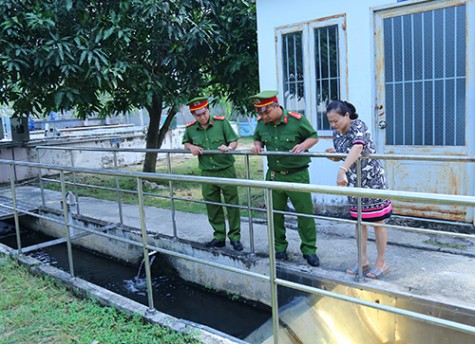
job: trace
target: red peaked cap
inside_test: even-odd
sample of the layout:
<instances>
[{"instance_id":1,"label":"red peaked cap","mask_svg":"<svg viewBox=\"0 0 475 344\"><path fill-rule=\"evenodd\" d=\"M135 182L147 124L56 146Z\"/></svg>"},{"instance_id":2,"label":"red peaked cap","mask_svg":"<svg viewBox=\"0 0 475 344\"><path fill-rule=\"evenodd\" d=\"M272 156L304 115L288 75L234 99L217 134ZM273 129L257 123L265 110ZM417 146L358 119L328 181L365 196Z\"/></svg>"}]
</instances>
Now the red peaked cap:
<instances>
[{"instance_id":1,"label":"red peaked cap","mask_svg":"<svg viewBox=\"0 0 475 344\"><path fill-rule=\"evenodd\" d=\"M201 113L204 111L197 111L203 109L208 106L208 98L206 97L196 97L189 101L187 104L188 105L191 112L196 112Z\"/></svg>"},{"instance_id":2,"label":"red peaked cap","mask_svg":"<svg viewBox=\"0 0 475 344\"><path fill-rule=\"evenodd\" d=\"M274 90L267 90L259 93L251 97L250 97L253 101L254 105L256 108L260 108L266 106L267 106L273 103L278 103L278 101L277 97L278 91Z\"/></svg>"}]
</instances>

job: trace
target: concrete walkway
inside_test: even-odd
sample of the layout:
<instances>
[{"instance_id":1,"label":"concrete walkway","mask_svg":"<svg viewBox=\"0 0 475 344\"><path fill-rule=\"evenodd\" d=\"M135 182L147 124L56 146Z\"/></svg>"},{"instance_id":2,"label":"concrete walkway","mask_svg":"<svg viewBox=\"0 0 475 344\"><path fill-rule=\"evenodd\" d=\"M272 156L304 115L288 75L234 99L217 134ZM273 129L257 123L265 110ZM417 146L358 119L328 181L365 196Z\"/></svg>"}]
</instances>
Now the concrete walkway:
<instances>
[{"instance_id":1,"label":"concrete walkway","mask_svg":"<svg viewBox=\"0 0 475 344\"><path fill-rule=\"evenodd\" d=\"M358 283L367 287L400 292L406 294L422 296L430 299L475 309L475 240L452 238L435 235L416 234L405 231L389 229L389 241L387 249L387 263L392 271L380 280L361 279ZM289 243L289 261L282 264L288 264L298 269L338 281L354 282L354 277L343 272L356 262L357 254L353 225L324 220L317 220L317 251L321 264L318 268L309 267L299 251L300 240L295 225L290 220L287 232ZM178 236L183 239L200 242L206 242L212 238L212 230L205 215L177 212L176 217ZM80 196L80 214L112 223L119 223L118 203ZM171 210L146 207L145 212L147 230L173 236ZM267 255L267 228L265 224L254 224L255 244L256 255ZM41 205L41 195L38 188L24 186L17 188L17 199L29 203ZM137 205L123 205L124 224L140 229L140 219ZM59 209L61 196L58 192L46 191L46 206ZM249 222L242 221L242 242L244 246L244 254L249 251ZM374 262L376 255L373 232L370 228L370 240L368 250L370 261ZM10 189L2 189L0 196L11 197ZM228 240L225 250L233 252Z\"/></svg>"}]
</instances>

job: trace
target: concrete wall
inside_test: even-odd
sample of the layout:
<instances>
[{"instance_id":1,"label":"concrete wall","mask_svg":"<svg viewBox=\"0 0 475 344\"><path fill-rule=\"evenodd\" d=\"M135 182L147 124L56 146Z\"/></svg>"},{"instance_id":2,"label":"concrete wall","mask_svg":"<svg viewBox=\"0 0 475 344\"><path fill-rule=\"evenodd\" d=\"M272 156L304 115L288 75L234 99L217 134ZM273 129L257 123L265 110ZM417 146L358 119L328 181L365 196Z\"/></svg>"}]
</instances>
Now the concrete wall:
<instances>
[{"instance_id":1,"label":"concrete wall","mask_svg":"<svg viewBox=\"0 0 475 344\"><path fill-rule=\"evenodd\" d=\"M143 251L141 247L133 245L94 234L91 234L74 240L74 245L81 247L107 255L131 265L139 265L143 256ZM112 235L136 241L140 241L140 231L129 228L124 229L119 226L111 226L111 224L103 222L99 220L92 220L81 216L75 217L70 218L71 230L71 236L87 232L79 230L75 226L89 230L100 231L104 228L108 228L106 232ZM51 211L45 213L52 221L36 217L26 216L21 218L21 223L23 227L35 230L55 238L66 238L66 231L62 212Z\"/></svg>"},{"instance_id":2,"label":"concrete wall","mask_svg":"<svg viewBox=\"0 0 475 344\"><path fill-rule=\"evenodd\" d=\"M114 168L113 152L76 151L72 152L61 150L36 149L37 146L48 147L100 148L136 148L141 149L145 148L145 135L146 129L142 127L125 125L107 126L72 128L64 129L58 137L45 138L43 132L32 132L30 141L23 143L13 143L7 139L0 141L0 159L31 162L37 162L61 166L71 166L89 168L99 168L110 169ZM162 149L183 149L182 139L185 128L182 126L167 132L162 145ZM117 157L118 166L134 165L143 163L145 153L118 152ZM17 166L14 170L14 180L23 180L37 177L38 169ZM10 182L10 167L5 164L0 164L0 184ZM43 175L55 174L59 172L43 170ZM166 154L159 154L158 158L163 158ZM235 131L239 130L234 123Z\"/></svg>"},{"instance_id":3,"label":"concrete wall","mask_svg":"<svg viewBox=\"0 0 475 344\"><path fill-rule=\"evenodd\" d=\"M31 137L30 141L23 143L14 143L5 140L0 143L0 159L31 162L38 162L48 164L54 164L62 166L77 166L95 168L109 168L113 167L113 161L111 153L103 153L77 152L73 153L73 163L71 160L71 156L69 152L58 150L37 150L36 146L65 147L77 147L114 148L118 147L129 148L145 148L145 135L142 127L122 127L114 129L95 130L91 128L83 128L82 135L78 132L72 135L63 135L58 137L45 139L42 133L40 138ZM34 178L38 176L38 169L26 167L16 166L14 170L14 179L18 181ZM137 154L133 155L126 155L120 156L120 161L125 164L136 164L143 161L143 157ZM6 183L10 181L10 167L5 164L0 164L0 183ZM42 171L46 174L57 173L53 171Z\"/></svg>"},{"instance_id":4,"label":"concrete wall","mask_svg":"<svg viewBox=\"0 0 475 344\"><path fill-rule=\"evenodd\" d=\"M114 158L112 152L75 151L72 153L62 150L37 149L36 146L49 147L99 148L134 148L141 149L145 148L145 142L146 128L138 126L124 125L106 126L72 128L64 129L58 137L45 138L43 132L32 132L30 141L23 143L13 143L7 139L0 141L0 159L31 162L37 162L62 166L71 166L89 168L99 168L110 169L114 168ZM166 149L183 149L182 138L185 130L185 126L180 126L167 132L161 148ZM123 152L118 152L117 157L118 167L143 163L145 153ZM14 180L23 180L38 177L38 169L17 166L14 170ZM10 182L10 167L5 164L0 164L0 184ZM43 175L57 174L57 171L43 170ZM234 129L238 134L240 126L236 123L231 123ZM166 154L158 154L158 158L165 158Z\"/></svg>"}]
</instances>

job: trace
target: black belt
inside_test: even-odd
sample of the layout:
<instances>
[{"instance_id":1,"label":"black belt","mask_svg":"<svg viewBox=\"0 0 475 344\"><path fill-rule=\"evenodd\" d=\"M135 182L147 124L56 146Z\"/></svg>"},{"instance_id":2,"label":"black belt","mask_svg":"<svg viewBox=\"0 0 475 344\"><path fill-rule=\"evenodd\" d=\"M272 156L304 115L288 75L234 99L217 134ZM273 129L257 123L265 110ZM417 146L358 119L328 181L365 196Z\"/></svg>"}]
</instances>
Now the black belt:
<instances>
[{"instance_id":1,"label":"black belt","mask_svg":"<svg viewBox=\"0 0 475 344\"><path fill-rule=\"evenodd\" d=\"M298 168L283 170L277 171L273 170L270 172L275 173L286 175L292 174L297 172L302 171L308 168L310 166L306 165Z\"/></svg>"}]
</instances>

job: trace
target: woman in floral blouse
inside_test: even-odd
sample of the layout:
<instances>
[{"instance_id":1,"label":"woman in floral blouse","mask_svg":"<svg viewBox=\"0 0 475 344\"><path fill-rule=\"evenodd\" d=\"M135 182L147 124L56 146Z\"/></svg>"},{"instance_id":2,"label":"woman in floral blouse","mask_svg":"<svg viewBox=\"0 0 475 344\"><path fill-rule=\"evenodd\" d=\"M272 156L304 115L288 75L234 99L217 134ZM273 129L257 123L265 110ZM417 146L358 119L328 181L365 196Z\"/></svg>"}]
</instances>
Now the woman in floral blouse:
<instances>
[{"instance_id":1,"label":"woman in floral blouse","mask_svg":"<svg viewBox=\"0 0 475 344\"><path fill-rule=\"evenodd\" d=\"M357 180L356 161L360 156L367 157L375 152L375 146L371 138L371 134L366 124L358 118L355 107L351 103L339 100L334 100L327 106L327 118L334 131L333 136L333 142L334 148L329 148L325 152L334 153L343 153L347 154L338 170L337 185L342 186L351 185L357 187ZM363 270L368 278L380 278L389 271L384 258L387 241L387 232L385 228L377 225L392 215L392 205L390 200L361 197L362 209L362 220L366 222L374 222L375 237L378 255L374 267L370 269L367 253L367 245L368 229L366 225L362 225ZM361 188L384 189L388 188L384 170L381 162L377 159L363 158L361 162ZM357 219L357 197L349 196L350 214L352 218ZM347 270L347 273L354 274L358 273L358 266L356 265ZM331 160L340 161L337 157Z\"/></svg>"}]
</instances>

